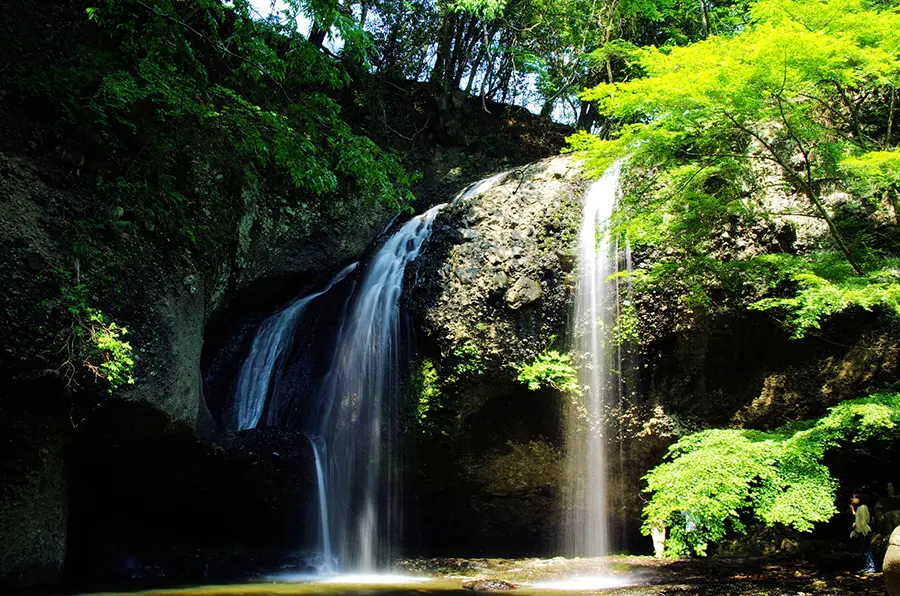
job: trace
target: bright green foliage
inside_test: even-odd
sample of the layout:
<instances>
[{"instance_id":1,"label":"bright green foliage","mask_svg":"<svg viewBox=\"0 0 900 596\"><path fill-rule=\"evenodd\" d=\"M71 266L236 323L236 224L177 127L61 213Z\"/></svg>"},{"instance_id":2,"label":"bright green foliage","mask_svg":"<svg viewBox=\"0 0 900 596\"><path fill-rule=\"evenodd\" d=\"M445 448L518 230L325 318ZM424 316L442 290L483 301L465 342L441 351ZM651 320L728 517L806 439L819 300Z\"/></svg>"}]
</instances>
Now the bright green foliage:
<instances>
[{"instance_id":1,"label":"bright green foliage","mask_svg":"<svg viewBox=\"0 0 900 596\"><path fill-rule=\"evenodd\" d=\"M483 357L482 350L478 342L473 339L467 339L461 344L457 346L453 349L453 354L456 358L457 362L454 367L455 372L462 375L469 374L483 374Z\"/></svg>"},{"instance_id":2,"label":"bright green foliage","mask_svg":"<svg viewBox=\"0 0 900 596\"><path fill-rule=\"evenodd\" d=\"M863 196L872 196L877 199L879 194L886 195L893 208L895 216L894 223L900 224L900 152L895 149L890 151L871 151L860 156L848 158L839 164L848 177L848 186L856 194Z\"/></svg>"},{"instance_id":3,"label":"bright green foliage","mask_svg":"<svg viewBox=\"0 0 900 596\"><path fill-rule=\"evenodd\" d=\"M633 303L625 301L618 316L616 323L614 339L616 345L620 345L628 343L632 344L636 344L640 343L640 323L638 318L637 311Z\"/></svg>"},{"instance_id":4,"label":"bright green foliage","mask_svg":"<svg viewBox=\"0 0 900 596\"><path fill-rule=\"evenodd\" d=\"M132 373L134 365L131 345L123 338L128 332L126 328L118 325L97 309L90 309L85 313L88 317L86 321L76 326L75 333L79 335L82 346L81 351L84 366L97 377L106 381L108 394L112 394L123 385L133 385L135 381Z\"/></svg>"},{"instance_id":5,"label":"bright green foliage","mask_svg":"<svg viewBox=\"0 0 900 596\"><path fill-rule=\"evenodd\" d=\"M580 391L577 374L572 364L571 354L561 353L555 350L549 350L539 355L532 363L523 363L517 367L519 372L517 380L526 385L533 392L545 387L551 387L561 392L575 394Z\"/></svg>"},{"instance_id":6,"label":"bright green foliage","mask_svg":"<svg viewBox=\"0 0 900 596\"><path fill-rule=\"evenodd\" d=\"M895 118L896 88L900 82L899 9L858 0L759 0L751 4L750 21L727 36L713 36L683 47L643 48L635 52L644 76L622 83L597 85L583 96L598 103L601 113L620 122L615 134L601 138L582 133L570 138L572 149L583 151L591 166L600 169L629 154L633 172L643 172L630 181L615 222L616 232L626 233L635 247L665 248L672 258L661 259L635 283L639 289L664 288L681 296L681 308L710 309L717 290L725 289L754 308L783 309L798 338L833 313L856 306L896 311L897 281L891 259L897 257L897 230L883 228L891 207L899 217L898 183L900 168L891 133ZM822 220L828 230L820 245L798 259L735 263L734 253L723 257L722 247L731 241L728 231L773 225L778 215L794 215ZM782 214L766 200L777 185L799 208L797 213ZM749 272L769 268L773 274L764 278L765 289ZM784 280L799 293L783 300ZM833 267L836 254L847 263L844 268ZM846 190L853 195L832 195L834 190Z\"/></svg>"},{"instance_id":7,"label":"bright green foliage","mask_svg":"<svg viewBox=\"0 0 900 596\"><path fill-rule=\"evenodd\" d=\"M457 11L464 11L480 17L488 21L498 18L502 13L507 4L507 0L451 0L448 4L448 8Z\"/></svg>"},{"instance_id":8,"label":"bright green foliage","mask_svg":"<svg viewBox=\"0 0 900 596\"><path fill-rule=\"evenodd\" d=\"M895 149L890 151L872 151L856 157L851 157L840 163L842 168L862 181L874 182L880 186L891 186L900 184L900 151Z\"/></svg>"},{"instance_id":9,"label":"bright green foliage","mask_svg":"<svg viewBox=\"0 0 900 596\"><path fill-rule=\"evenodd\" d=\"M797 287L795 296L787 298L766 298L750 304L750 308L760 310L778 309L787 312L787 322L794 329L793 338L801 338L810 330L820 328L823 321L830 315L853 307L871 310L878 308L895 316L900 315L900 260L894 259L885 262L883 268L870 272L864 277L857 276L846 266L843 275L832 275L829 280L813 272L798 268L791 276Z\"/></svg>"},{"instance_id":10,"label":"bright green foliage","mask_svg":"<svg viewBox=\"0 0 900 596\"><path fill-rule=\"evenodd\" d=\"M120 326L100 310L89 306L87 302L87 287L83 284L77 284L64 292L63 301L72 319L71 333L66 342L67 359L63 365L66 370L69 383L75 382L76 377L86 372L92 377L103 381L110 395L125 385L133 385L135 381L133 375L134 364L132 346L124 339L128 332L127 328Z\"/></svg>"},{"instance_id":11,"label":"bright green foliage","mask_svg":"<svg viewBox=\"0 0 900 596\"><path fill-rule=\"evenodd\" d=\"M739 516L748 511L767 525L780 524L808 532L816 522L827 521L836 511L834 504L836 483L822 462L827 451L851 443L874 440L894 440L900 419L900 394L892 393L845 401L831 409L828 415L816 421L789 424L770 432L735 429L710 429L684 437L670 448L666 461L644 476L652 498L643 511L643 533L649 534L650 528L662 524L670 528L667 550L674 557L686 553L689 542L703 555L708 544L723 538L729 529L740 532L745 530ZM696 519L696 531L685 532L685 512Z\"/></svg>"},{"instance_id":12,"label":"bright green foliage","mask_svg":"<svg viewBox=\"0 0 900 596\"><path fill-rule=\"evenodd\" d=\"M720 161L733 155L742 156L751 140L762 145L761 158L782 167L792 183L814 185L837 174L840 160L869 151L873 140L858 119L858 106L844 107L844 96L851 90L870 88L874 91L897 83L897 49L893 32L900 23L900 15L895 10L869 11L861 1L834 0L813 3L784 0L761 0L754 6L754 25L735 37L713 37L686 47L641 50L640 63L649 76L622 84L601 84L584 95L599 102L602 111L633 125L624 127L615 142L604 142L584 136L573 139L577 148L594 148L598 157L630 151L640 163L662 163L667 165L685 157ZM790 162L790 152L799 152L804 161L797 169ZM828 116L840 118L830 124Z\"/></svg>"},{"instance_id":13,"label":"bright green foliage","mask_svg":"<svg viewBox=\"0 0 900 596\"><path fill-rule=\"evenodd\" d=\"M441 393L440 392L439 377L432 361L427 359L422 361L418 372L419 386L419 391L416 409L416 417L420 425L424 424L428 416L428 412L436 406Z\"/></svg>"}]
</instances>

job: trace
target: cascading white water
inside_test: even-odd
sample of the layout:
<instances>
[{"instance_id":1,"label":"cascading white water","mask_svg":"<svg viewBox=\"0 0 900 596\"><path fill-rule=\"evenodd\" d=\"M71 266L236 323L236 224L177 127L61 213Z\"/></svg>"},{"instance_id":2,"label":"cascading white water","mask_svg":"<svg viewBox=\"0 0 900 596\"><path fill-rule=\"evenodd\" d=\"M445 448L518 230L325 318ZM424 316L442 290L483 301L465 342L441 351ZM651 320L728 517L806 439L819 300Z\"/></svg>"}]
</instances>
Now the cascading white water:
<instances>
[{"instance_id":1,"label":"cascading white water","mask_svg":"<svg viewBox=\"0 0 900 596\"><path fill-rule=\"evenodd\" d=\"M322 461L320 444L321 440L308 437L310 443L313 450L317 477L319 510L320 510L321 537L323 550L323 571L333 571L333 562L334 558L331 547L330 541L329 518L327 496L325 490L325 482L324 469Z\"/></svg>"},{"instance_id":2,"label":"cascading white water","mask_svg":"<svg viewBox=\"0 0 900 596\"><path fill-rule=\"evenodd\" d=\"M447 204L440 204L404 224L375 255L340 324L332 362L315 405L318 415L315 434L323 443L326 463L323 508L327 502L328 511L322 513L323 537L333 548L338 567L346 571L369 573L385 565L391 558L402 528L397 435L397 399L400 386L401 359L399 302L406 266L418 256L430 235L434 217ZM464 200L485 192L505 174L500 174L468 186L453 201Z\"/></svg>"},{"instance_id":3,"label":"cascading white water","mask_svg":"<svg viewBox=\"0 0 900 596\"><path fill-rule=\"evenodd\" d=\"M370 572L390 557L390 545L395 542L393 534L399 529L399 497L392 443L396 437L393 427L396 421L394 400L399 386L400 348L399 339L399 301L406 265L418 256L423 244L430 234L433 220L443 205L439 205L407 222L376 254L354 296L354 301L341 325L331 367L323 382L320 399L321 411L317 434L326 442L326 493L330 511L331 544L337 547L341 568Z\"/></svg>"},{"instance_id":4,"label":"cascading white water","mask_svg":"<svg viewBox=\"0 0 900 596\"><path fill-rule=\"evenodd\" d=\"M259 422L266 404L267 397L276 390L283 364L284 357L289 353L292 343L292 338L298 322L307 306L311 301L327 292L356 268L359 263L353 263L342 270L332 279L325 289L296 299L279 311L268 317L259 328L237 378L234 400L234 417L232 425L236 430L245 430L255 428Z\"/></svg>"},{"instance_id":5,"label":"cascading white water","mask_svg":"<svg viewBox=\"0 0 900 596\"><path fill-rule=\"evenodd\" d=\"M579 236L578 265L573 333L575 359L580 385L586 388L582 399L569 402L565 417L566 455L565 512L565 548L568 554L576 556L601 556L607 554L608 544L605 444L606 437L605 410L616 391L608 382L608 375L615 370L614 357L617 351L609 346L614 324L617 305L614 283L606 280L616 272L615 252L606 228L617 202L620 165L616 164L588 188L585 197L582 223Z\"/></svg>"}]
</instances>

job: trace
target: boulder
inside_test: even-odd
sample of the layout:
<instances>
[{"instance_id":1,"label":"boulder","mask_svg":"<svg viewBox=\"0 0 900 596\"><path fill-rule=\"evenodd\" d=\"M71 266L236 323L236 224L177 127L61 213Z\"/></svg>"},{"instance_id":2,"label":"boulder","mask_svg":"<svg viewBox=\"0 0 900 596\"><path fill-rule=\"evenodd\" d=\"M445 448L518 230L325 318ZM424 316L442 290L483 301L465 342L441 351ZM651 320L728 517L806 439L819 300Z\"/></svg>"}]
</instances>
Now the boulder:
<instances>
[{"instance_id":1,"label":"boulder","mask_svg":"<svg viewBox=\"0 0 900 596\"><path fill-rule=\"evenodd\" d=\"M506 295L505 299L508 305L513 309L517 309L527 304L532 303L539 299L542 294L542 289L540 283L528 277L520 277Z\"/></svg>"},{"instance_id":2,"label":"boulder","mask_svg":"<svg viewBox=\"0 0 900 596\"><path fill-rule=\"evenodd\" d=\"M504 580L496 579L480 579L464 582L463 585L463 589L479 592L489 592L506 591L511 590L517 587L516 585Z\"/></svg>"},{"instance_id":3,"label":"boulder","mask_svg":"<svg viewBox=\"0 0 900 596\"><path fill-rule=\"evenodd\" d=\"M886 590L890 596L900 596L900 525L891 534L888 546L883 562L883 577Z\"/></svg>"},{"instance_id":4,"label":"boulder","mask_svg":"<svg viewBox=\"0 0 900 596\"><path fill-rule=\"evenodd\" d=\"M549 555L559 542L561 473L558 396L552 387L533 392L517 378L516 366L532 362L547 349L565 349L561 344L549 346L564 334L575 281L571 271L586 182L579 163L570 155L539 161L496 178L493 185L482 193L454 203L437 214L434 234L419 259L410 297L410 312L423 340L419 357L433 365L439 391L423 425L425 432L416 445L423 489L416 498L421 505L420 525L429 529L421 546L424 553L464 552L505 556Z\"/></svg>"}]
</instances>

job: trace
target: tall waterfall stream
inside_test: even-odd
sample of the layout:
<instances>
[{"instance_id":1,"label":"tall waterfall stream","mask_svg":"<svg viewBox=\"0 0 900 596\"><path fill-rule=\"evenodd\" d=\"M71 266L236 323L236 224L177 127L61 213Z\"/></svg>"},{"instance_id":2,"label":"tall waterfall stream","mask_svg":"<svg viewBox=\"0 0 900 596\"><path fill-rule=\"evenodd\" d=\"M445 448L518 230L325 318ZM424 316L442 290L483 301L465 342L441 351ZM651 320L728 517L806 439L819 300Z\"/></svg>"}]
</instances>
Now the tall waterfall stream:
<instances>
[{"instance_id":1,"label":"tall waterfall stream","mask_svg":"<svg viewBox=\"0 0 900 596\"><path fill-rule=\"evenodd\" d=\"M255 336L248 354L238 374L235 393L233 427L237 430L256 429L265 408L267 397L276 391L283 365L283 360L290 351L294 332L299 321L310 302L326 293L356 269L359 263L353 263L340 271L323 290L299 297L266 319L261 325Z\"/></svg>"},{"instance_id":2,"label":"tall waterfall stream","mask_svg":"<svg viewBox=\"0 0 900 596\"><path fill-rule=\"evenodd\" d=\"M616 164L590 186L585 195L583 215L578 244L578 267L572 335L576 366L580 385L586 388L583 400L566 403L565 427L566 455L565 460L564 547L567 554L578 556L602 556L608 553L609 535L607 515L607 460L605 451L606 429L605 410L611 403L613 390L608 383L608 376L616 370L615 357L618 353L611 345L612 332L615 324L617 305L615 284L607 279L616 272L615 250L606 229L617 202L620 166Z\"/></svg>"},{"instance_id":3,"label":"tall waterfall stream","mask_svg":"<svg viewBox=\"0 0 900 596\"><path fill-rule=\"evenodd\" d=\"M315 390L311 418L302 430L307 433L314 453L318 479L319 533L323 569L368 573L384 567L394 554L402 530L397 403L403 367L399 302L406 266L418 257L431 232L433 220L445 204L440 204L409 220L385 242L362 272L362 281L357 285L340 319L330 365ZM234 408L234 428L242 430L256 427L278 382L299 321L309 303L329 290L356 269L356 263L339 272L324 290L297 299L262 322L238 377ZM485 192L506 174L502 173L470 185L454 199L455 203Z\"/></svg>"}]
</instances>

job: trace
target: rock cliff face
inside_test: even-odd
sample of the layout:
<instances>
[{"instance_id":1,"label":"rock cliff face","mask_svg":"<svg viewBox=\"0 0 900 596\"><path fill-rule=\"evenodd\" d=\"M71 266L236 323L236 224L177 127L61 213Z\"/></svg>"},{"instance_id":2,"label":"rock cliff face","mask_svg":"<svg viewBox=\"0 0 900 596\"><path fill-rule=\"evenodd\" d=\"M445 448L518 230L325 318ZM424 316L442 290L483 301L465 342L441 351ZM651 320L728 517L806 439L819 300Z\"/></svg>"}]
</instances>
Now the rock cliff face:
<instances>
[{"instance_id":1,"label":"rock cliff face","mask_svg":"<svg viewBox=\"0 0 900 596\"><path fill-rule=\"evenodd\" d=\"M57 147L49 126L14 111L5 101L9 82L0 71L0 244L11 249L0 252L0 274L6 282L0 290L0 385L0 429L10 447L0 453L0 584L52 583L63 576L67 553L131 550L127 564L121 557L69 561L66 576L99 578L130 564L133 574L146 575L157 553L138 536L154 541L153 524L133 525L135 512L171 498L177 482L198 500L184 499L169 528L188 527L190 532L177 531L181 544L210 552L223 544L197 538L213 528L211 522L191 523L192 514L206 515L205 499L212 499L226 474L212 471L233 466L246 480L245 525L261 522L255 536L294 536L280 543L297 549L305 545L303 499L292 498L312 474L305 441L286 451L284 435L265 435L252 446L220 432L210 415L202 380L204 346L240 342L234 327L243 324L249 334L253 322L360 256L395 213L346 191L314 204L273 182L247 180L200 145L181 148L190 158L182 165L196 209L183 211L180 219L98 191L102 180L84 155L74 162L69 147ZM105 387L82 375L69 375L79 356L70 348L75 326L70 307L81 299L126 330L134 355L134 382L107 396ZM434 198L459 187L485 169L518 159L478 146L476 161L466 148L442 147L422 136L416 154L430 165L419 196ZM116 478L119 466L155 466L154 451L171 464L169 472L127 475L121 486L101 488L99 468ZM263 462L275 451L284 465L277 474ZM113 529L97 539L87 529L93 523ZM280 512L284 521L255 518L259 511ZM135 539L127 547L118 528L133 528ZM239 498L216 507L227 525L228 503L241 507ZM109 494L132 500L133 507L123 507ZM557 129L550 143L557 151L561 137ZM92 500L93 490L107 495Z\"/></svg>"},{"instance_id":2,"label":"rock cliff face","mask_svg":"<svg viewBox=\"0 0 900 596\"><path fill-rule=\"evenodd\" d=\"M419 546L430 554L558 554L562 450L561 426L562 394L550 388L531 392L517 378L517 367L551 348L568 351L567 326L574 286L574 252L585 182L574 159L563 157L546 160L509 174L485 194L445 209L435 222L435 234L417 269L411 304L423 333L412 397L419 400L418 460L420 525L428 528ZM900 373L896 324L871 313L857 312L834 318L822 332L797 341L771 318L758 312L723 309L715 313L695 312L688 324L675 312L676 297L649 293L632 298L647 342L623 347L623 399L608 412L610 491L614 548L651 553L651 542L639 534L643 474L662 460L668 446L681 435L712 426L775 427L789 421L818 417L839 401L863 396L888 386ZM834 472L846 483L865 482L875 462L848 463L839 457ZM635 266L658 256L636 255Z\"/></svg>"},{"instance_id":3,"label":"rock cliff face","mask_svg":"<svg viewBox=\"0 0 900 596\"><path fill-rule=\"evenodd\" d=\"M585 184L576 161L566 156L544 160L505 174L485 194L452 205L438 215L433 236L418 265L410 306L424 336L417 366L430 370L416 388L420 409L417 456L419 464L419 525L424 528L420 547L430 553L517 555L552 552L559 524L560 450L559 396L552 391L530 391L516 379L517 366L562 343L573 286L574 246Z\"/></svg>"},{"instance_id":4,"label":"rock cliff face","mask_svg":"<svg viewBox=\"0 0 900 596\"><path fill-rule=\"evenodd\" d=\"M16 582L58 578L66 551L67 483L61 454L66 438L81 446L88 431L77 427L112 408L119 418L105 421L122 430L154 425L157 415L175 430L212 429L202 391L200 359L208 317L238 293L268 277L302 278L333 270L362 253L390 214L380 207L346 197L327 209L314 228L299 221L288 203L260 188L242 188L235 201L211 182L215 177L202 162L187 165L196 175L199 192L219 197L220 212L210 210L191 223L211 229L208 242L175 243L140 212L114 205L97 208L88 184L56 165L5 151L0 153L0 243L11 248L0 256L0 271L7 282L0 292L4 340L0 368L5 387L2 400L5 434L14 433L13 449L3 451L4 483L0 500L3 534L16 549L4 549L0 577ZM134 349L134 385L106 398L80 379L68 376L66 362L78 356L66 353L68 320L65 299L77 284L91 282L89 301L129 331L126 338ZM87 241L80 230L87 220L100 231ZM35 467L22 467L21 460L35 460ZM341 234L329 233L340 226Z\"/></svg>"}]
</instances>

